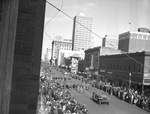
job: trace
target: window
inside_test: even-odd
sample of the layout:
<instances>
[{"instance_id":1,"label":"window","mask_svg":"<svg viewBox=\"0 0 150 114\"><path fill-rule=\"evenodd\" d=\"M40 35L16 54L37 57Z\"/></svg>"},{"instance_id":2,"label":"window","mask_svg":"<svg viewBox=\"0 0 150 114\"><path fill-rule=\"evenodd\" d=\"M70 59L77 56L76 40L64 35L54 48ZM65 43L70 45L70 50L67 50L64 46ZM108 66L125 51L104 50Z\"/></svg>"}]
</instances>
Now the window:
<instances>
[{"instance_id":1,"label":"window","mask_svg":"<svg viewBox=\"0 0 150 114\"><path fill-rule=\"evenodd\" d=\"M119 70L119 65L120 64L116 63L116 70Z\"/></svg>"},{"instance_id":2,"label":"window","mask_svg":"<svg viewBox=\"0 0 150 114\"><path fill-rule=\"evenodd\" d=\"M136 66L134 62L133 67L133 72L136 72Z\"/></svg>"},{"instance_id":3,"label":"window","mask_svg":"<svg viewBox=\"0 0 150 114\"><path fill-rule=\"evenodd\" d=\"M108 70L109 68L109 64L107 62L106 67Z\"/></svg>"},{"instance_id":4,"label":"window","mask_svg":"<svg viewBox=\"0 0 150 114\"><path fill-rule=\"evenodd\" d=\"M128 71L131 71L131 64L129 62Z\"/></svg>"},{"instance_id":5,"label":"window","mask_svg":"<svg viewBox=\"0 0 150 114\"><path fill-rule=\"evenodd\" d=\"M124 71L126 71L126 62L124 65Z\"/></svg>"},{"instance_id":6,"label":"window","mask_svg":"<svg viewBox=\"0 0 150 114\"><path fill-rule=\"evenodd\" d=\"M137 72L140 73L141 73L141 65L139 64L137 68Z\"/></svg>"},{"instance_id":7,"label":"window","mask_svg":"<svg viewBox=\"0 0 150 114\"><path fill-rule=\"evenodd\" d=\"M103 62L102 67L104 70L105 68L105 64Z\"/></svg>"},{"instance_id":8,"label":"window","mask_svg":"<svg viewBox=\"0 0 150 114\"><path fill-rule=\"evenodd\" d=\"M111 69L115 70L115 63L113 63L113 68Z\"/></svg>"},{"instance_id":9,"label":"window","mask_svg":"<svg viewBox=\"0 0 150 114\"><path fill-rule=\"evenodd\" d=\"M112 69L112 63L110 63L110 69Z\"/></svg>"},{"instance_id":10,"label":"window","mask_svg":"<svg viewBox=\"0 0 150 114\"><path fill-rule=\"evenodd\" d=\"M120 70L122 70L122 63L120 63Z\"/></svg>"}]
</instances>

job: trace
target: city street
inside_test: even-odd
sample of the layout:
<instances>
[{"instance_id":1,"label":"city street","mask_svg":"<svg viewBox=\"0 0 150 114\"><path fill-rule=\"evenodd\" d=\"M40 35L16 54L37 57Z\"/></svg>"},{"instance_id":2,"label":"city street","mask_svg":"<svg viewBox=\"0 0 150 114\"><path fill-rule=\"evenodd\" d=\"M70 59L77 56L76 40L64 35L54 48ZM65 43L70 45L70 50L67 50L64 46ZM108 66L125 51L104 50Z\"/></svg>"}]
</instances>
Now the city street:
<instances>
[{"instance_id":1,"label":"city street","mask_svg":"<svg viewBox=\"0 0 150 114\"><path fill-rule=\"evenodd\" d=\"M87 109L89 110L90 114L149 114L149 113L142 109L138 107L133 105L134 104L130 104L122 100L120 100L114 96L108 95L106 92L106 94L110 99L110 103L109 105L105 104L100 105L92 100L90 99L92 95L92 92L101 91L102 93L102 91L97 89L90 86L90 89L83 92L82 93L74 89L69 89L69 92L70 90L72 96L76 98L78 102L82 104L86 104ZM64 76L63 72L58 72L57 70L53 69L52 73L53 77L62 76ZM68 82L72 83L76 83L81 84L82 82L78 80L74 79L70 79L72 80L67 80L66 85ZM58 82L62 83L64 82L60 81Z\"/></svg>"}]
</instances>

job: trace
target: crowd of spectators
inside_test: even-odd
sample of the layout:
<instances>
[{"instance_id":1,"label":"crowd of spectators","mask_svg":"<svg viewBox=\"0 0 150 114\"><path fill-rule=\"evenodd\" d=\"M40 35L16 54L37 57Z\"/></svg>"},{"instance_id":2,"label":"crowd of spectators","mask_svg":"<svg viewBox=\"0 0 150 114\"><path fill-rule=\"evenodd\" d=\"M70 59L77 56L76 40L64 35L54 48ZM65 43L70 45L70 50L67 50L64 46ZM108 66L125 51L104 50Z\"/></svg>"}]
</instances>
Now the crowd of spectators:
<instances>
[{"instance_id":1,"label":"crowd of spectators","mask_svg":"<svg viewBox=\"0 0 150 114\"><path fill-rule=\"evenodd\" d=\"M149 94L146 94L146 92L143 96L142 92L139 91L132 88L128 88L120 86L116 87L115 88L114 84L112 84L100 81L92 80L94 81L91 81L92 86L104 91L111 95L113 95L120 99L125 101L126 102L130 103L139 107L147 111L150 111L150 98Z\"/></svg>"}]
</instances>

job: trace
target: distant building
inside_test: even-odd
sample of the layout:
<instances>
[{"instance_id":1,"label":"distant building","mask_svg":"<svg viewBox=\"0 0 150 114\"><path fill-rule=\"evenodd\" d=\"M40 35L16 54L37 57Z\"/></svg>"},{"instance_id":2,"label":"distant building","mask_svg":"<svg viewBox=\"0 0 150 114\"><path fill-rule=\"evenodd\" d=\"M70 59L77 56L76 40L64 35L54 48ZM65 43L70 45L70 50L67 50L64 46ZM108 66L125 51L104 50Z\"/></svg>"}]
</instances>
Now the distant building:
<instances>
[{"instance_id":1,"label":"distant building","mask_svg":"<svg viewBox=\"0 0 150 114\"><path fill-rule=\"evenodd\" d=\"M51 58L54 60L58 59L59 50L71 50L72 48L72 42L70 41L65 41L67 40L63 41L55 41L55 39L52 43L52 51Z\"/></svg>"},{"instance_id":2,"label":"distant building","mask_svg":"<svg viewBox=\"0 0 150 114\"><path fill-rule=\"evenodd\" d=\"M98 75L99 69L99 56L104 55L110 55L117 54L121 54L121 51L120 50L116 50L108 47L104 47L98 46L100 47L97 47L85 50L85 63L84 67L85 65L85 70L93 75Z\"/></svg>"},{"instance_id":3,"label":"distant building","mask_svg":"<svg viewBox=\"0 0 150 114\"><path fill-rule=\"evenodd\" d=\"M128 53L132 52L130 53L135 52L139 52L146 51L150 52L150 33L140 32L135 32L129 31L124 33L123 33L119 35L119 40L118 49L124 52L130 52Z\"/></svg>"},{"instance_id":4,"label":"distant building","mask_svg":"<svg viewBox=\"0 0 150 114\"><path fill-rule=\"evenodd\" d=\"M80 14L74 17L73 29L72 44L72 50L78 51L79 50L85 50L89 48L90 48L91 44L91 40L92 36L91 37L92 32L91 34L92 26L92 18L85 17L84 15L80 15Z\"/></svg>"},{"instance_id":5,"label":"distant building","mask_svg":"<svg viewBox=\"0 0 150 114\"><path fill-rule=\"evenodd\" d=\"M59 50L58 61L58 66L61 65L65 65L64 58L68 58L73 55L76 54L78 54L81 59L84 59L85 56L84 51L79 51L65 50Z\"/></svg>"},{"instance_id":6,"label":"distant building","mask_svg":"<svg viewBox=\"0 0 150 114\"><path fill-rule=\"evenodd\" d=\"M58 66L68 67L67 68L71 70L69 71L76 74L78 70L78 65L79 59L82 59L83 61L84 57L84 51L79 51L65 50L60 50L58 60Z\"/></svg>"},{"instance_id":7,"label":"distant building","mask_svg":"<svg viewBox=\"0 0 150 114\"><path fill-rule=\"evenodd\" d=\"M50 57L51 49L49 48L46 49L45 60L47 62L49 62L51 58Z\"/></svg>"},{"instance_id":8,"label":"distant building","mask_svg":"<svg viewBox=\"0 0 150 114\"><path fill-rule=\"evenodd\" d=\"M142 52L130 53L126 55L125 54L107 55L100 56L99 61L100 70L99 68L99 74L104 76L107 81L111 82L116 83L117 86L128 86L130 78L131 80L131 85L135 87L140 87L141 89L141 84L148 85L146 84L150 84L150 52L146 52L144 51ZM131 56L132 58L132 59L130 58Z\"/></svg>"},{"instance_id":9,"label":"distant building","mask_svg":"<svg viewBox=\"0 0 150 114\"><path fill-rule=\"evenodd\" d=\"M66 42L72 42L72 39L64 39L61 41Z\"/></svg>"},{"instance_id":10,"label":"distant building","mask_svg":"<svg viewBox=\"0 0 150 114\"><path fill-rule=\"evenodd\" d=\"M118 35L107 35L103 38L102 42L102 46L105 47L109 47L114 49L118 49Z\"/></svg>"}]
</instances>

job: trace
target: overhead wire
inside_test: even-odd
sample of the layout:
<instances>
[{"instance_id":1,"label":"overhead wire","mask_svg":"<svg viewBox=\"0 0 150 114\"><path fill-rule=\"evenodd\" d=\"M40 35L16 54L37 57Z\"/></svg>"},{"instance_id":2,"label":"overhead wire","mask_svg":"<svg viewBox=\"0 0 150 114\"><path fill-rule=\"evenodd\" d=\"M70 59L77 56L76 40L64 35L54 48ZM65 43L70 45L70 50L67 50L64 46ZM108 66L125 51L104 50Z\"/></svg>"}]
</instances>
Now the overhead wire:
<instances>
[{"instance_id":1,"label":"overhead wire","mask_svg":"<svg viewBox=\"0 0 150 114\"><path fill-rule=\"evenodd\" d=\"M60 12L67 16L69 18L73 20L74 20L74 19L63 11L52 4L48 1L46 1L47 3L56 9ZM150 69L150 68L149 68L141 63L141 62L138 61L129 55L128 54L126 51L125 53L122 53L125 55L129 58L131 59L142 66L148 69ZM99 35L88 28L83 25L79 22L75 22L77 23L92 33L96 36L101 39L103 39L103 38L99 36ZM116 47L107 41L106 42L110 44L114 47L116 48Z\"/></svg>"},{"instance_id":2,"label":"overhead wire","mask_svg":"<svg viewBox=\"0 0 150 114\"><path fill-rule=\"evenodd\" d=\"M48 24L58 15L60 11L58 10L56 14L44 25L44 32L49 38L53 39L46 31L45 29ZM63 6L63 0L62 0L61 4L60 9L61 10ZM47 2L47 1L46 0L46 2Z\"/></svg>"}]
</instances>

